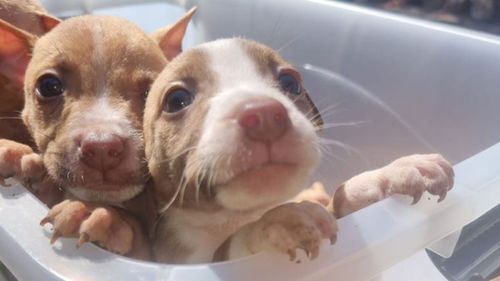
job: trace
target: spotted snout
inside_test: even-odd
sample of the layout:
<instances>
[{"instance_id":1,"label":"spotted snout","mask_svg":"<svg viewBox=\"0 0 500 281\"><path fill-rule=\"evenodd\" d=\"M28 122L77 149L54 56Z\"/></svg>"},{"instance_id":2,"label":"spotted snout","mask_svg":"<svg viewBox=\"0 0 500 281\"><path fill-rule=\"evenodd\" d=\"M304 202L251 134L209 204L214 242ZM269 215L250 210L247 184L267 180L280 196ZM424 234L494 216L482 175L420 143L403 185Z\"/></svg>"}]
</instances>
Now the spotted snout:
<instances>
[{"instance_id":1,"label":"spotted snout","mask_svg":"<svg viewBox=\"0 0 500 281\"><path fill-rule=\"evenodd\" d=\"M243 129L247 137L255 141L262 142L271 142L278 139L284 135L290 126L290 121L287 109L278 101L272 98L264 97L259 97L248 100L238 106L236 110L239 112L237 119L239 124Z\"/></svg>"}]
</instances>

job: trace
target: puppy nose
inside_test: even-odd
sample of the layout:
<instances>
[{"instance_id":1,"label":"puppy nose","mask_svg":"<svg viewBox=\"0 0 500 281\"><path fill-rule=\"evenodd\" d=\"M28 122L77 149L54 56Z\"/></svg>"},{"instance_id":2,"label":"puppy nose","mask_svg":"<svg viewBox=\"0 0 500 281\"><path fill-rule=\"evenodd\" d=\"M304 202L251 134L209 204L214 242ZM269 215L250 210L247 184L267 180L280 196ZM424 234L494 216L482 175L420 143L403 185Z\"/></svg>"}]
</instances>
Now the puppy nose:
<instances>
[{"instance_id":1,"label":"puppy nose","mask_svg":"<svg viewBox=\"0 0 500 281\"><path fill-rule=\"evenodd\" d=\"M103 172L117 167L122 161L125 147L124 140L118 136L113 134L102 134L90 133L83 137L80 143L80 160L90 167Z\"/></svg>"},{"instance_id":2,"label":"puppy nose","mask_svg":"<svg viewBox=\"0 0 500 281\"><path fill-rule=\"evenodd\" d=\"M246 135L250 138L257 141L264 142L273 141L280 138L287 130L290 125L289 115L287 110L283 105L283 104L276 100L271 98L261 98L246 102L242 106L237 118L240 125L245 131Z\"/></svg>"}]
</instances>

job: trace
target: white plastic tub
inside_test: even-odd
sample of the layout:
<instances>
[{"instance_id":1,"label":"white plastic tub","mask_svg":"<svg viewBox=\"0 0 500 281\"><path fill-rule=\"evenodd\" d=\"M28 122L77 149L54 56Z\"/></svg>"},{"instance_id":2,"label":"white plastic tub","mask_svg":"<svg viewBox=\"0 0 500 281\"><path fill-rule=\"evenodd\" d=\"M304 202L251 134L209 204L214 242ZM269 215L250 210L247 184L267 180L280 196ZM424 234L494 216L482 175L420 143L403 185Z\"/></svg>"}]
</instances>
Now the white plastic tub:
<instances>
[{"instance_id":1,"label":"white plastic tub","mask_svg":"<svg viewBox=\"0 0 500 281\"><path fill-rule=\"evenodd\" d=\"M412 206L403 198L385 200L339 221L340 232L337 244L331 247L325 244L318 259L311 262L304 259L300 264L291 263L285 255L262 254L228 263L187 266L174 266L140 262L116 256L92 245L85 245L76 251L74 241L63 239L51 247L49 243L50 227L42 228L37 224L47 211L35 198L18 186L0 190L0 260L21 280L243 280L369 280L393 265L428 246L445 255L450 254L457 236L452 234L500 202L500 155L500 145L495 145L477 156L471 157L500 141L500 109L500 42L496 37L329 1L284 0L264 1L225 0L193 1L173 7L161 1L48 1L43 1L49 10L59 15L72 15L87 12L125 15L150 30L172 22L193 4L199 7L189 33L186 46L221 37L239 35L258 40L281 50L282 55L299 67L304 75L306 86L315 102L324 109L338 103L336 111L324 115L326 122L362 122L357 126L338 127L326 130L323 137L337 139L357 149L332 148L332 155L327 155L316 177L332 187L356 173L381 166L400 156L413 153L439 152L455 163L473 157L456 166L456 185L446 200L437 205L433 198ZM141 2L141 6L109 8L121 2L127 4ZM447 236L443 242L432 244Z\"/></svg>"},{"instance_id":2,"label":"white plastic tub","mask_svg":"<svg viewBox=\"0 0 500 281\"><path fill-rule=\"evenodd\" d=\"M61 239L52 248L49 243L50 231L48 227L42 229L37 223L45 216L47 210L29 193L19 186L0 189L0 258L16 277L22 280L196 280L212 281L233 280L249 281L260 280L369 280L406 257L442 238L458 230L464 225L498 204L500 200L500 165L490 165L500 160L500 143L482 153L455 166L457 175L455 188L442 203L436 205L435 200L423 200L418 205L410 206L408 200L389 199L385 200L345 218L339 221L339 235L337 244L331 247L326 242L318 258L312 262L303 258L301 264L291 263L286 255L270 254L261 254L236 261L214 264L177 266L140 262L117 256L88 243L77 251L74 240Z\"/></svg>"}]
</instances>

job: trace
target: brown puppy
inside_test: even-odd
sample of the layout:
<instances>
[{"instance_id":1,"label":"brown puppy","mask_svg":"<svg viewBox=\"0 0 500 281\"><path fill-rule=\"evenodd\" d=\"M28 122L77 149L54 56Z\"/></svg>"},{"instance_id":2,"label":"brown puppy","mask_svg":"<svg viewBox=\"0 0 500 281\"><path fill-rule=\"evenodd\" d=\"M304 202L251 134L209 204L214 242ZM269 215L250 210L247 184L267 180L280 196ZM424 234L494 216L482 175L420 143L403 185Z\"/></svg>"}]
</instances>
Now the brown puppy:
<instances>
[{"instance_id":1,"label":"brown puppy","mask_svg":"<svg viewBox=\"0 0 500 281\"><path fill-rule=\"evenodd\" d=\"M37 161L31 161L32 166L39 167L41 162L46 169L52 191L58 186L70 193L66 195L80 200L67 200L53 207L42 223L53 222L55 230L52 242L60 236L80 236L79 244L88 241L95 241L112 251L144 257L144 247L135 248L137 238L142 235L137 223L117 209L109 208L106 203L133 209L152 206L142 202L144 196L136 196L144 190L147 173L143 159L142 130L142 117L146 95L153 80L170 59L164 55L180 52L181 40L193 11L191 11L170 29L165 35L161 49L158 44L132 23L118 18L101 16L82 16L63 21L48 33L36 41L27 34L13 31L12 27L4 23L0 28L4 33L4 37L16 43L20 52L29 54L33 46L32 58L27 66L24 84L26 102L22 117L35 141L40 153ZM0 147L0 164L9 165L14 171L4 176L14 175L20 177L25 174L25 158L32 155L8 142L6 147ZM19 61L18 68L26 68L27 60L23 66Z\"/></svg>"},{"instance_id":2,"label":"brown puppy","mask_svg":"<svg viewBox=\"0 0 500 281\"><path fill-rule=\"evenodd\" d=\"M193 263L225 260L248 255L261 251L273 250L288 254L294 260L296 248L304 249L311 258L317 257L321 240L327 238L333 243L336 237L335 217L320 204L305 202L282 204L297 195L305 186L320 157L317 132L321 126L321 117L302 86L299 73L273 50L255 42L239 39L225 39L204 44L181 54L169 64L156 80L147 101L144 122L146 156L158 198L166 211L158 222L153 250L155 257L159 262L178 263ZM407 193L413 188L395 180L389 193ZM317 200L313 193L321 193L321 187L317 187L301 197ZM439 194L447 192L449 181L445 185L436 185ZM366 195L374 201L381 198ZM441 169L440 165L432 165L433 169Z\"/></svg>"},{"instance_id":3,"label":"brown puppy","mask_svg":"<svg viewBox=\"0 0 500 281\"><path fill-rule=\"evenodd\" d=\"M24 100L22 88L22 75L9 71L10 67L5 65L11 63L10 59L0 55L0 138L4 138L13 140L33 146L33 142L29 134L20 117L20 113L23 107ZM45 10L37 0L0 0L0 19L10 23L15 26L36 36L41 36L57 24L58 20L48 16ZM2 40L0 43L0 48L4 49L3 54L6 48L13 48Z\"/></svg>"}]
</instances>

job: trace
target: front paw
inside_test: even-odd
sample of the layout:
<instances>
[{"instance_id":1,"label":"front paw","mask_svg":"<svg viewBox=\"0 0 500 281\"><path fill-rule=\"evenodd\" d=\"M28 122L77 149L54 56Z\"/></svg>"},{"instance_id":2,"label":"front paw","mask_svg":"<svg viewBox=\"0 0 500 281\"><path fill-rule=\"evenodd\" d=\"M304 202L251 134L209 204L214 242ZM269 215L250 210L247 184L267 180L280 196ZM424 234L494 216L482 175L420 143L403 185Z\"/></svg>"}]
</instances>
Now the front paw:
<instances>
[{"instance_id":1,"label":"front paw","mask_svg":"<svg viewBox=\"0 0 500 281\"><path fill-rule=\"evenodd\" d=\"M25 156L33 153L32 149L28 146L23 144L8 140L4 139L0 139L0 184L6 186L5 179L12 177L15 177L21 179L25 176L22 172L22 158Z\"/></svg>"},{"instance_id":2,"label":"front paw","mask_svg":"<svg viewBox=\"0 0 500 281\"><path fill-rule=\"evenodd\" d=\"M128 253L132 250L134 234L132 227L120 215L113 207L109 207L78 201L66 200L52 207L52 208L44 219L39 223L42 225L49 223L53 224L54 232L51 241L52 244L60 237L78 237L77 247L87 242L94 242L106 249L112 252L123 255Z\"/></svg>"},{"instance_id":3,"label":"front paw","mask_svg":"<svg viewBox=\"0 0 500 281\"><path fill-rule=\"evenodd\" d=\"M417 154L400 158L383 168L381 177L383 186L384 184L389 194L403 194L413 196L413 203L417 203L421 197L425 190L431 194L439 196L438 202L442 201L446 196L448 191L453 187L454 179L454 175L453 168L450 163L439 154L425 154L421 155Z\"/></svg>"},{"instance_id":4,"label":"front paw","mask_svg":"<svg viewBox=\"0 0 500 281\"><path fill-rule=\"evenodd\" d=\"M264 214L252 227L248 235L249 240L248 244L253 252L265 251L270 250L288 254L292 261L296 260L296 249L302 249L311 260L318 256L320 244L323 239L329 239L331 244L335 243L337 235L336 219L322 206L311 202L304 201L299 203L288 203L277 207Z\"/></svg>"}]
</instances>

